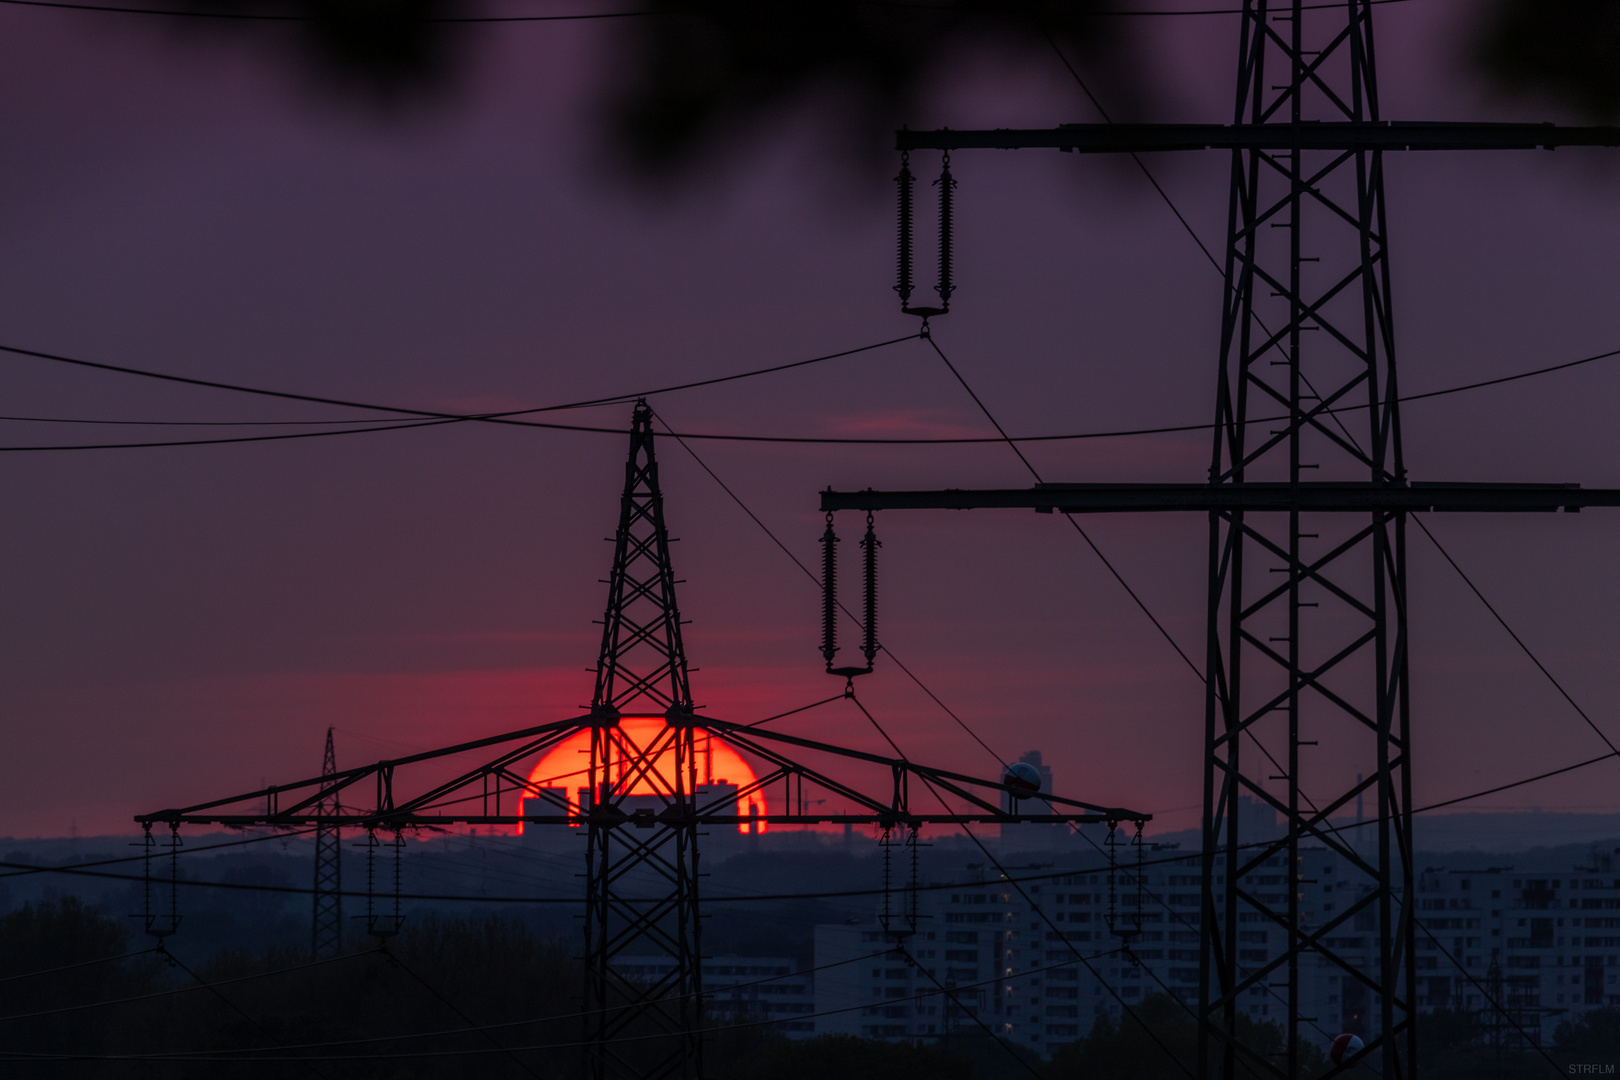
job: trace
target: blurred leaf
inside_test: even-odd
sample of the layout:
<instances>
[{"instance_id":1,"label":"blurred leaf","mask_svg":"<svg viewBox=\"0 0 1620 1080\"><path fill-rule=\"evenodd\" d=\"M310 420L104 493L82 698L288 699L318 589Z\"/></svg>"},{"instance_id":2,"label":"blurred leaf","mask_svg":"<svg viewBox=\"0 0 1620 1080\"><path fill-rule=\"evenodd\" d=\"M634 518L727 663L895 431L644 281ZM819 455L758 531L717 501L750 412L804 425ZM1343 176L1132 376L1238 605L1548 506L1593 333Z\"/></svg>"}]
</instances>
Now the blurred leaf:
<instances>
[{"instance_id":1,"label":"blurred leaf","mask_svg":"<svg viewBox=\"0 0 1620 1080\"><path fill-rule=\"evenodd\" d=\"M1086 61L1115 104L1130 109L1137 83L1118 62L1125 20L1099 15L1113 0L601 0L571 9L578 14L604 10L642 13L613 21L606 32L617 38L604 121L610 141L633 172L656 177L675 174L807 107L836 110L837 129L849 136L845 148L869 153L889 144L888 134L918 108L931 81L957 63L987 52L1063 76L1054 44L1073 62ZM298 58L343 96L370 98L387 106L426 101L456 74L469 10L463 0L188 0L193 10L292 19ZM210 27L241 29L243 22L221 20Z\"/></svg>"},{"instance_id":2,"label":"blurred leaf","mask_svg":"<svg viewBox=\"0 0 1620 1080\"><path fill-rule=\"evenodd\" d=\"M1072 60L1110 55L1119 38L1121 20L1096 17L1103 0L774 0L649 0L657 15L639 20L631 29L623 82L611 114L618 142L634 167L653 176L679 171L729 142L808 105L832 106L858 149L877 149L917 103L929 79L974 50L998 50L1061 71L1052 44L1062 47Z\"/></svg>"},{"instance_id":3,"label":"blurred leaf","mask_svg":"<svg viewBox=\"0 0 1620 1080\"><path fill-rule=\"evenodd\" d=\"M1620 0L1495 0L1480 33L1477 56L1485 72L1501 88L1513 93L1548 98L1595 121L1610 121L1620 114Z\"/></svg>"},{"instance_id":4,"label":"blurred leaf","mask_svg":"<svg viewBox=\"0 0 1620 1080\"><path fill-rule=\"evenodd\" d=\"M423 99L441 89L454 73L465 26L443 20L467 14L459 0L203 0L189 0L193 10L252 16L289 18L299 56L312 73L346 96L360 96L384 105L397 105ZM210 29L227 30L255 24L224 20L204 22Z\"/></svg>"}]
</instances>

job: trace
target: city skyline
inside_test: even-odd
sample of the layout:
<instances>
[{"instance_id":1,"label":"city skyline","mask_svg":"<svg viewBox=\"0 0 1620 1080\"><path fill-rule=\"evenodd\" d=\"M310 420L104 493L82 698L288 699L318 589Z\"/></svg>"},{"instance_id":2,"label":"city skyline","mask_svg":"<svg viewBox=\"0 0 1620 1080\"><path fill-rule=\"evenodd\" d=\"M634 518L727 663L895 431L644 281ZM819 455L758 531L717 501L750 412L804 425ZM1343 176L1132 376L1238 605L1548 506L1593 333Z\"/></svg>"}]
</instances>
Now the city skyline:
<instances>
[{"instance_id":1,"label":"city skyline","mask_svg":"<svg viewBox=\"0 0 1620 1080\"><path fill-rule=\"evenodd\" d=\"M1 122L20 163L0 184L2 344L275 389L449 411L488 411L615 394L823 355L914 333L890 293L892 225L886 176L851 175L801 124L669 201L602 179L583 112L601 40L591 28L549 26L484 34L473 83L425 115L382 121L315 100L251 42L209 46L57 12L12 12ZM326 726L340 727L346 764L567 716L586 700L623 436L455 428L259 445L6 455L0 486L11 506L3 705L19 733L0 806L15 835L132 831L131 814L311 774ZM981 511L879 518L885 545L884 642L1005 759L1039 746L1059 772L1059 794L1151 809L1166 830L1196 822L1203 689L1090 554L1043 518ZM1056 155L960 159L958 300L935 337L1010 431L1039 434L1208 422L1220 281L1150 188L1116 166ZM1393 246L1407 391L1422 392L1590 356L1620 345L1607 317L1617 271L1602 258L1620 229L1610 164L1569 150L1454 162L1392 161ZM816 588L676 444L660 441L698 701L725 719L754 720L835 693L815 654ZM1597 755L1603 748L1430 549L1413 552L1418 802L1440 801ZM1604 558L1620 526L1597 510L1569 520L1436 519L1435 532L1599 725L1613 733L1614 577ZM734 386L653 399L677 430L859 436L993 435L929 350L916 341ZM1414 476L1620 485L1606 401L1620 374L1601 361L1579 370L1411 406L1406 422ZM1001 486L1023 483L1006 448L765 448L690 444L796 555L813 566L819 488ZM334 419L343 413L77 372L14 356L3 369L16 415L110 419ZM1456 4L1380 12L1387 114L1554 119L1553 111L1490 101L1434 56ZM1190 655L1201 655L1203 523L1096 522L1097 541ZM1094 118L1056 63L1050 71L964 70L917 123L999 126ZM1201 479L1208 435L1194 432L1032 449L1047 473L1066 479ZM988 775L1000 766L884 658L861 694L913 757ZM1181 64L1160 107L1177 118L1223 119L1231 26L1219 19L1154 32ZM1220 163L1152 162L1206 244L1223 228ZM1608 763L1482 805L1608 809ZM122 441L131 428L11 423L9 443ZM864 719L847 708L835 721L840 741L881 745ZM618 405L565 419L622 431L629 410ZM71 754L93 784L65 789L51 764Z\"/></svg>"}]
</instances>

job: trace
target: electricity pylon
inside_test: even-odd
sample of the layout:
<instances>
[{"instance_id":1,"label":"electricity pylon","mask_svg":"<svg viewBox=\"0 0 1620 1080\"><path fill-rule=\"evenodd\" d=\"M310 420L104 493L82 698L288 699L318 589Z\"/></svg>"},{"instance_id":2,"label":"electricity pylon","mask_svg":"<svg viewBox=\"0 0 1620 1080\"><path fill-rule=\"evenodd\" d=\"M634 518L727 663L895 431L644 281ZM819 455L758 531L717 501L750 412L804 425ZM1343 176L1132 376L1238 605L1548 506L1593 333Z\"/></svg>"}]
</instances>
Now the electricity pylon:
<instances>
[{"instance_id":1,"label":"electricity pylon","mask_svg":"<svg viewBox=\"0 0 1620 1080\"><path fill-rule=\"evenodd\" d=\"M652 432L652 411L643 401L634 410L590 721L590 799L594 813L587 828L585 938L588 1032L593 1080L629 1075L653 1079L702 1076L700 922L698 906L697 763L694 711ZM616 971L614 960L628 951L668 959L668 971L653 980L635 981ZM648 746L627 738L620 724L627 711L666 720ZM653 1044L616 1041L630 1032L670 1036ZM633 825L627 829L619 818L628 807Z\"/></svg>"},{"instance_id":2,"label":"electricity pylon","mask_svg":"<svg viewBox=\"0 0 1620 1080\"><path fill-rule=\"evenodd\" d=\"M322 823L316 824L313 895L312 953L317 959L338 955L342 946L342 910L341 841L339 825ZM323 779L337 776L333 728L329 727L326 736L322 773ZM331 796L318 802L316 808L317 818L339 815L340 807L337 795L334 791Z\"/></svg>"},{"instance_id":3,"label":"electricity pylon","mask_svg":"<svg viewBox=\"0 0 1620 1080\"><path fill-rule=\"evenodd\" d=\"M701 1080L703 1057L698 846L706 831L766 825L871 827L890 838L898 828L912 845L924 825L1146 823L1152 815L1042 793L1040 813L1023 813L1017 800L1004 809L1003 795L1028 793L1003 783L698 713L693 703L655 455L651 409L635 407L592 705L588 714L340 771L330 755L322 776L136 817L143 826L168 825L177 843L183 824L268 827L364 830L369 860L376 858L378 830L398 838L407 830L494 826L581 830L586 836L584 1071L586 1080ZM583 735L591 747L580 799L530 775L546 754ZM699 784L697 761L713 740L745 754L756 779L742 786ZM367 873L367 911L389 910L385 925L398 929L400 902L398 862L392 875ZM614 961L631 955L672 960L668 974L651 979L627 979ZM891 934L899 941L915 915L916 863ZM763 814L738 814L743 798L765 805ZM157 884L148 858L148 893Z\"/></svg>"},{"instance_id":4,"label":"electricity pylon","mask_svg":"<svg viewBox=\"0 0 1620 1080\"><path fill-rule=\"evenodd\" d=\"M1581 490L1573 485L1429 484L1409 481L1402 458L1393 307L1384 198L1384 154L1412 150L1488 150L1620 145L1620 129L1529 124L1389 122L1380 113L1370 1L1243 0L1233 124L1067 124L1050 130L899 131L900 152L1042 147L1087 154L1225 149L1232 155L1212 461L1204 484L1051 484L1011 491L823 492L822 511L1020 506L1067 513L1191 511L1207 514L1209 525L1198 1075L1297 1077L1304 1031L1360 1034L1367 1047L1350 1066L1377 1061L1385 1080L1408 1080L1416 1074L1416 992L1405 532L1408 514L1420 511L1544 511L1620 505L1620 491ZM1302 910L1301 846L1325 847L1340 860L1333 908L1312 924ZM1247 996L1257 993L1281 1006L1288 1043L1280 1056L1247 1044L1237 1021ZM1240 829L1239 798L1254 798L1277 812L1282 835L1250 836ZM1338 1015L1305 1016L1305 967L1337 988ZM910 293L910 158L901 173L900 293ZM1330 822L1366 793L1377 811L1354 840ZM941 227L941 296L950 285L949 229ZM941 220L948 222L948 163L941 175ZM1269 948L1245 949L1242 924Z\"/></svg>"}]
</instances>

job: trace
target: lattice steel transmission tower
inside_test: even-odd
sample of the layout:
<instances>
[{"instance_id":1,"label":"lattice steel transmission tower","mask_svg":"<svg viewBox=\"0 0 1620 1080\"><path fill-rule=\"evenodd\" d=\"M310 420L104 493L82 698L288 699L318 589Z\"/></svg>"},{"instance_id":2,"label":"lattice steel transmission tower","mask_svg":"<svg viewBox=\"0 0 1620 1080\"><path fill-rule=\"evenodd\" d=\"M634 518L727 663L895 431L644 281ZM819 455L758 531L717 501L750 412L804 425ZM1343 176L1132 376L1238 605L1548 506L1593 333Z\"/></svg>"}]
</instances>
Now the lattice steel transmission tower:
<instances>
[{"instance_id":1,"label":"lattice steel transmission tower","mask_svg":"<svg viewBox=\"0 0 1620 1080\"><path fill-rule=\"evenodd\" d=\"M318 821L315 831L312 938L312 954L318 959L337 955L342 949L342 911L341 830L337 824ZM324 779L337 777L333 728L329 727L326 734L322 773ZM330 795L319 800L315 811L318 819L336 817L341 811L337 793L333 790Z\"/></svg>"},{"instance_id":2,"label":"lattice steel transmission tower","mask_svg":"<svg viewBox=\"0 0 1620 1080\"><path fill-rule=\"evenodd\" d=\"M1381 1043L1384 1076L1401 1077L1416 1054L1415 898L1410 803L1405 511L1379 508L1363 515L1306 513L1297 502L1284 513L1254 513L1240 507L1211 514L1205 751L1201 1058L1218 1055L1222 1077L1237 1073L1239 1004L1255 986L1281 1001L1287 1038L1283 1075L1297 1076L1303 1007L1302 977L1338 982L1341 1016L1307 1018ZM1233 152L1211 485L1355 482L1383 488L1404 486L1381 148L1310 148L1297 144ZM1235 125L1377 124L1380 117L1370 7L1360 0L1331 9L1295 2L1283 13L1249 0L1242 15ZM1307 841L1337 853L1347 872L1332 883L1344 897L1320 926L1301 921L1301 845ZM1249 837L1240 829L1239 798L1257 799L1280 813L1284 835ZM1373 796L1372 837L1340 835L1329 822L1366 791ZM1241 926L1282 930L1285 946L1258 963L1244 958ZM1287 418L1251 432L1250 417L1277 414ZM1327 410L1365 405L1346 420Z\"/></svg>"},{"instance_id":3,"label":"lattice steel transmission tower","mask_svg":"<svg viewBox=\"0 0 1620 1080\"><path fill-rule=\"evenodd\" d=\"M1297 1077L1300 1036L1345 1031L1364 1037L1367 1050L1344 1068L1376 1061L1385 1080L1409 1080L1416 1072L1415 896L1412 851L1405 529L1409 513L1424 511L1540 512L1620 505L1620 492L1559 485L1410 482L1403 463L1384 194L1385 152L1620 146L1620 128L1508 123L1390 122L1380 116L1370 1L1243 0L1233 124L1068 124L1049 130L899 131L898 151L1041 147L1085 153L1139 153L1223 149L1232 155L1214 441L1210 471L1204 484L1047 484L1001 491L823 492L823 511L1022 506L1065 513L1200 512L1209 520L1201 947L1198 1075ZM1301 911L1302 847L1325 848L1340 859L1333 910L1313 924ZM1258 993L1285 1016L1287 1047L1278 1059L1245 1042L1237 1023L1244 998ZM1276 811L1282 836L1245 834L1237 806L1245 796ZM910 294L910 168L902 169L900 294ZM1330 821L1366 793L1377 811L1354 839ZM1338 1015L1302 1016L1309 980L1329 980ZM949 228L941 228L941 289L947 286Z\"/></svg>"},{"instance_id":4,"label":"lattice steel transmission tower","mask_svg":"<svg viewBox=\"0 0 1620 1080\"><path fill-rule=\"evenodd\" d=\"M635 409L591 711L590 796L595 808L629 809L634 827L622 828L612 815L593 815L587 827L585 948L591 1077L701 1077L702 1051L696 1020L700 1007L701 981L696 799L698 778L693 705L653 441L651 409L642 401ZM630 947L669 959L668 974L639 983L618 973L613 962ZM653 1060L628 1061L618 1036L651 1026L670 1034ZM626 739L619 723L627 710L668 721L647 747Z\"/></svg>"},{"instance_id":5,"label":"lattice steel transmission tower","mask_svg":"<svg viewBox=\"0 0 1620 1080\"><path fill-rule=\"evenodd\" d=\"M336 839L338 827L365 831L368 839L367 908L373 934L393 933L401 921L399 844L406 830L495 826L578 830L586 839L583 967L586 971L583 1063L586 1080L701 1080L705 1024L700 973L699 837L710 830L756 831L765 825L870 827L890 839L898 829L913 853L919 829L926 825L1145 823L1152 815L1042 793L1037 814L1001 800L1024 792L1000 780L975 777L712 716L698 717L692 699L654 449L651 410L640 402L635 407L592 706L582 715L358 767L337 771L329 742L323 775L136 817L149 836L153 824L169 825L176 846L183 824L315 829ZM713 754L716 742L747 756L752 777L733 784L698 771L699 757ZM903 943L915 923L916 865L913 861L905 900L885 924L893 943ZM589 761L555 775L536 776L549 754L578 747ZM375 873L379 831L393 836L393 875ZM149 916L148 925L169 934L179 919L172 911L166 923ZM148 842L148 896L158 886ZM579 791L556 785L583 773ZM625 977L650 968L665 972L651 977Z\"/></svg>"}]
</instances>

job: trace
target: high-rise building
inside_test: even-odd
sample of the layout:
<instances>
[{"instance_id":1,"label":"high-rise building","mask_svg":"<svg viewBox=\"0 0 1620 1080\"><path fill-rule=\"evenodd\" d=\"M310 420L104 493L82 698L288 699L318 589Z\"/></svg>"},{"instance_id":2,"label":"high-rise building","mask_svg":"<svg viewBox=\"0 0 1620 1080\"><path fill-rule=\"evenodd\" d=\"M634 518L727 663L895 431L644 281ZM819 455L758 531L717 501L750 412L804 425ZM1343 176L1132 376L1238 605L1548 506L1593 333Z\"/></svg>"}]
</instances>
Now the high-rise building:
<instances>
[{"instance_id":1,"label":"high-rise building","mask_svg":"<svg viewBox=\"0 0 1620 1080\"><path fill-rule=\"evenodd\" d=\"M1155 993L1166 994L1195 1009L1198 1001L1200 858L1197 852L1148 848L1138 875L1134 851L1111 865L1099 854L1063 857L1055 864L1007 871L1016 882L970 865L951 877L960 887L919 891L917 933L896 943L877 921L816 928L817 1006L819 1030L893 1040L931 1040L955 1030L987 1030L1042 1053L1085 1036L1102 1016L1114 1020ZM1473 854L1424 869L1418 878L1417 1008L1468 1011L1504 1045L1551 1041L1556 1027L1596 1008L1620 1006L1620 848L1605 847L1574 863L1565 855L1537 852L1495 859ZM1289 889L1297 889L1302 933L1353 912L1323 943L1332 954L1371 957L1379 947L1371 895L1342 856L1325 848L1306 848L1293 871L1276 855L1238 884L1263 905L1285 904ZM1319 953L1301 968L1302 1035L1325 1048L1341 1032L1369 1039L1379 1034L1377 1012L1364 982ZM1256 910L1240 910L1236 962L1244 973L1261 973L1280 956L1287 931ZM1283 1022L1285 1004L1263 977L1243 997L1240 1010L1253 1022Z\"/></svg>"}]
</instances>

